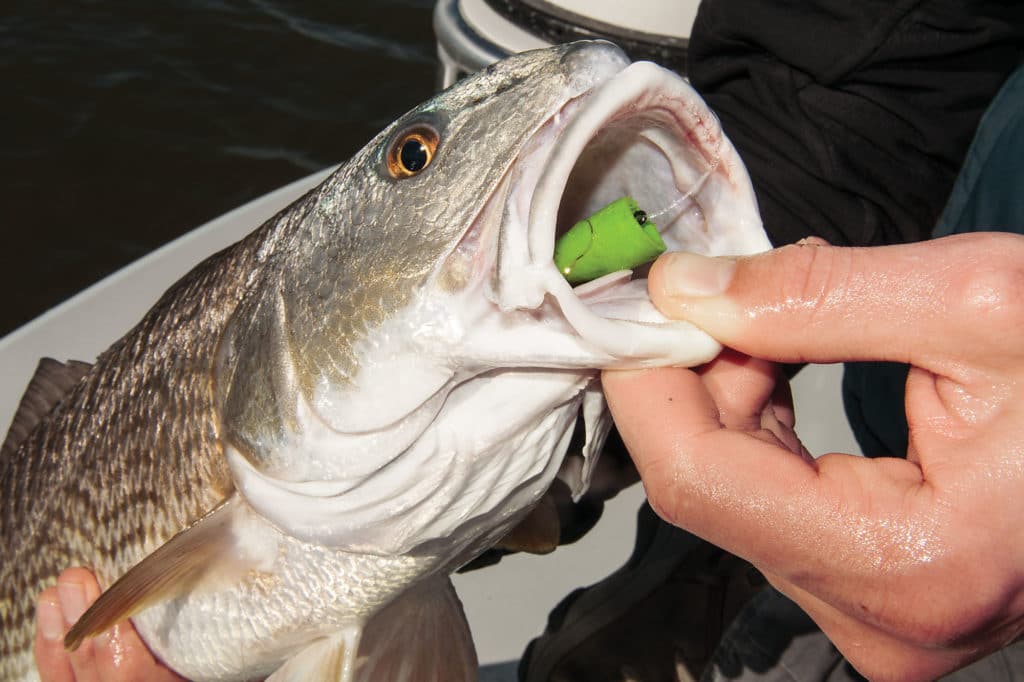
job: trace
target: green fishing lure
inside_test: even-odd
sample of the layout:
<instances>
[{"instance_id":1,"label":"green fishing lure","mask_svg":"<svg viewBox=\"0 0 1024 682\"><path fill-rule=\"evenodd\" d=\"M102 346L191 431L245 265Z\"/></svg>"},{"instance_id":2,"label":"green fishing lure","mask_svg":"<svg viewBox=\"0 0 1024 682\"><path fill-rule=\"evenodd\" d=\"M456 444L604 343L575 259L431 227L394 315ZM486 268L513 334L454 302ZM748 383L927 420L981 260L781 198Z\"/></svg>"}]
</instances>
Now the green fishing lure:
<instances>
[{"instance_id":1,"label":"green fishing lure","mask_svg":"<svg viewBox=\"0 0 1024 682\"><path fill-rule=\"evenodd\" d=\"M554 261L559 270L571 284L580 284L616 271L633 269L653 260L667 249L654 224L639 207L636 201L627 196L612 202L589 217L577 223L557 240L554 252Z\"/></svg>"}]
</instances>

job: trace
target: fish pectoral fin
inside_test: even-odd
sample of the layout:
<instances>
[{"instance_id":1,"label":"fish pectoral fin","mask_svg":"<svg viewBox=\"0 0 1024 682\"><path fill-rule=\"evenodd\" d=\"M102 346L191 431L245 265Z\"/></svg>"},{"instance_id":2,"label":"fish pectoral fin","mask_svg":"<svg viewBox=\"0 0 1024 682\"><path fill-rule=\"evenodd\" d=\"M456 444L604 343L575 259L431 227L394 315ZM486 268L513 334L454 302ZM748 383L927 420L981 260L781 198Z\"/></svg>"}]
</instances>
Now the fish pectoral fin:
<instances>
[{"instance_id":1,"label":"fish pectoral fin","mask_svg":"<svg viewBox=\"0 0 1024 682\"><path fill-rule=\"evenodd\" d=\"M391 682L468 682L477 680L478 670L476 653L461 603L449 578L442 576L427 581L394 600L368 622L361 638L356 665L356 682L387 680Z\"/></svg>"},{"instance_id":2,"label":"fish pectoral fin","mask_svg":"<svg viewBox=\"0 0 1024 682\"><path fill-rule=\"evenodd\" d=\"M231 533L236 498L232 497L188 527L178 533L113 583L79 619L65 636L65 648L72 652L87 638L95 636L153 604L166 600L189 590L212 567L222 563L217 560L235 545Z\"/></svg>"},{"instance_id":3,"label":"fish pectoral fin","mask_svg":"<svg viewBox=\"0 0 1024 682\"><path fill-rule=\"evenodd\" d=\"M525 518L498 542L495 546L501 549L539 554L545 554L553 551L559 546L561 531L561 522L557 503L553 491L549 490Z\"/></svg>"}]
</instances>

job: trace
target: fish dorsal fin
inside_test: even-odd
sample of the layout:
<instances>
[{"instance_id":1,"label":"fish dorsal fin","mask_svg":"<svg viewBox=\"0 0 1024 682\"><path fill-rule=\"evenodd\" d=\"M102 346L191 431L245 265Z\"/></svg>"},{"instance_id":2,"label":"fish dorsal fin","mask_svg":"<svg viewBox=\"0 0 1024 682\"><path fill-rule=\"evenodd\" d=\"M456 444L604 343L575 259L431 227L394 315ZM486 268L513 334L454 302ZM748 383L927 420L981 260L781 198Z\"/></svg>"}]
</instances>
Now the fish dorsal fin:
<instances>
[{"instance_id":1,"label":"fish dorsal fin","mask_svg":"<svg viewBox=\"0 0 1024 682\"><path fill-rule=\"evenodd\" d=\"M560 543L561 523L557 503L550 489L525 518L497 543L496 547L501 549L539 554L546 554L555 550Z\"/></svg>"},{"instance_id":2,"label":"fish dorsal fin","mask_svg":"<svg viewBox=\"0 0 1024 682\"><path fill-rule=\"evenodd\" d=\"M304 682L311 680L336 682L476 682L478 675L477 658L464 613L451 581L444 575L426 581L399 596L371 618L364 628L356 624L311 644L284 663L266 682Z\"/></svg>"},{"instance_id":3,"label":"fish dorsal fin","mask_svg":"<svg viewBox=\"0 0 1024 682\"><path fill-rule=\"evenodd\" d=\"M234 520L235 498L231 498L176 535L142 560L110 586L70 629L65 638L65 648L72 652L86 639L95 636L153 604L172 598L191 589L204 572L222 563L219 559L233 549L232 524Z\"/></svg>"},{"instance_id":4,"label":"fish dorsal fin","mask_svg":"<svg viewBox=\"0 0 1024 682\"><path fill-rule=\"evenodd\" d=\"M91 368L91 364L73 360L63 363L45 356L39 362L35 372L24 393L0 451L0 459L4 458L15 451L37 425L79 382Z\"/></svg>"}]
</instances>

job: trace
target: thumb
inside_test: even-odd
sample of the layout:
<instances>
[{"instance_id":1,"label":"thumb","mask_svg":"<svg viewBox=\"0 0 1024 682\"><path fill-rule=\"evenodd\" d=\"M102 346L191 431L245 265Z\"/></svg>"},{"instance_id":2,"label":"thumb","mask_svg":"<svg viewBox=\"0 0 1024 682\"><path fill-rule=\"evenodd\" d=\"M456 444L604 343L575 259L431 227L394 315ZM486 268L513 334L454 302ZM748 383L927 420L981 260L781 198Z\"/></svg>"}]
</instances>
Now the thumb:
<instances>
[{"instance_id":1,"label":"thumb","mask_svg":"<svg viewBox=\"0 0 1024 682\"><path fill-rule=\"evenodd\" d=\"M1019 299L1024 276L1024 236L999 233L974 233L914 244L864 248L798 244L743 258L709 258L679 251L662 256L651 269L648 286L652 300L665 316L691 321L725 345L749 355L782 362L834 362L850 360L891 360L929 367L950 357L991 354L994 345L1019 339Z\"/></svg>"}]
</instances>

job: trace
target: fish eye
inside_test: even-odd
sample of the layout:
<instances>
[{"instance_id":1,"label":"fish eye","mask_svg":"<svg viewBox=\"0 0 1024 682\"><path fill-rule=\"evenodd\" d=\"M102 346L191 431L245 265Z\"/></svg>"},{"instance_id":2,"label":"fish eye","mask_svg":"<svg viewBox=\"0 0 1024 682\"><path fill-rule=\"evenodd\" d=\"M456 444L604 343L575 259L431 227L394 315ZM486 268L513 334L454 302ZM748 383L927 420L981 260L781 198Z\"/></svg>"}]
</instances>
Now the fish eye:
<instances>
[{"instance_id":1,"label":"fish eye","mask_svg":"<svg viewBox=\"0 0 1024 682\"><path fill-rule=\"evenodd\" d=\"M439 134L432 128L424 125L420 125L404 131L396 136L389 149L387 156L387 166L390 175L398 180L416 175L428 167L433 158L439 142Z\"/></svg>"}]
</instances>

